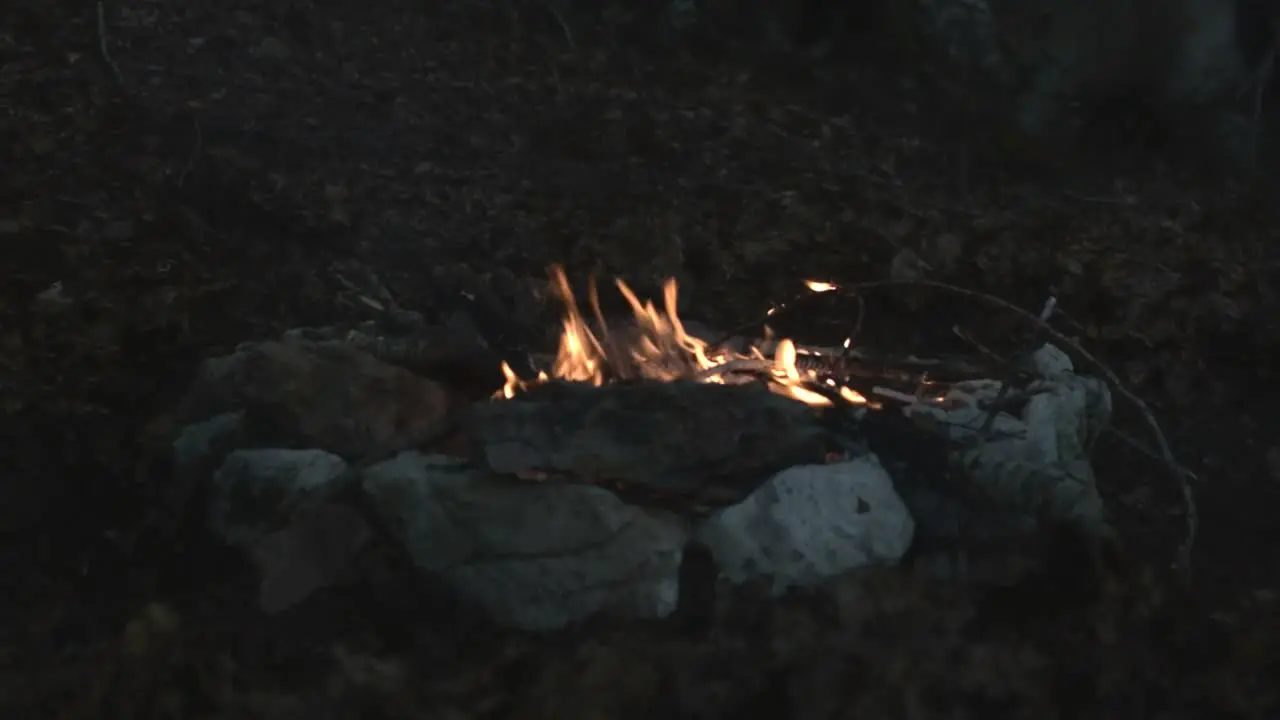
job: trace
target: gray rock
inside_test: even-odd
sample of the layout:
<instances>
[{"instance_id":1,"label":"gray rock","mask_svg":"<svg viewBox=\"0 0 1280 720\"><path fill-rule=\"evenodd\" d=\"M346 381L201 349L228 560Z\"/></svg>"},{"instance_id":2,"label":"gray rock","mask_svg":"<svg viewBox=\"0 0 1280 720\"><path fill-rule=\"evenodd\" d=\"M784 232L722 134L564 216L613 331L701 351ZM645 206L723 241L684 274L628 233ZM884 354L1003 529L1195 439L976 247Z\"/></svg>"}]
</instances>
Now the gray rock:
<instances>
[{"instance_id":1,"label":"gray rock","mask_svg":"<svg viewBox=\"0 0 1280 720\"><path fill-rule=\"evenodd\" d=\"M598 614L646 618L662 618L674 611L678 594L678 573L687 533L685 522L673 514L627 505L609 491L591 485L551 484L500 478L469 468L450 458L408 452L364 470L363 486L376 510L406 546L418 567L441 577L463 597L480 606L500 623L527 630L554 630Z\"/></svg>"},{"instance_id":2,"label":"gray rock","mask_svg":"<svg viewBox=\"0 0 1280 720\"><path fill-rule=\"evenodd\" d=\"M302 508L325 501L345 487L347 464L336 455L320 450L252 449L231 452L213 477L212 496L208 519L211 529L232 546L248 550L268 534L282 527Z\"/></svg>"},{"instance_id":3,"label":"gray rock","mask_svg":"<svg viewBox=\"0 0 1280 720\"><path fill-rule=\"evenodd\" d=\"M963 448L953 453L952 464L960 485L1002 517L981 522L980 531L1006 530L1015 535L1040 526L1046 521L1068 523L1091 537L1110 534L1101 498L1097 493L1090 455L1097 438L1110 424L1112 403L1108 386L1096 378L1075 375L1068 355L1051 345L1042 346L1032 357L1032 367L1040 377L1025 388L1025 402L1016 416L1000 411L987 427L987 410L1000 396L1000 382L976 381L955 384L948 392L946 409L935 406L918 406L912 414L933 416Z\"/></svg>"},{"instance_id":4,"label":"gray rock","mask_svg":"<svg viewBox=\"0 0 1280 720\"><path fill-rule=\"evenodd\" d=\"M175 464L180 467L190 466L207 459L211 453L215 453L218 446L224 444L227 438L240 434L244 418L242 412L231 412L218 415L205 421L185 426L175 440L173 446Z\"/></svg>"},{"instance_id":5,"label":"gray rock","mask_svg":"<svg viewBox=\"0 0 1280 720\"><path fill-rule=\"evenodd\" d=\"M872 456L835 464L798 466L779 473L740 504L727 508L699 524L694 531L695 538L710 548L724 576L736 584L758 578L770 579L775 596L790 588L809 586L864 566L896 563L911 547L915 523L886 472Z\"/></svg>"},{"instance_id":6,"label":"gray rock","mask_svg":"<svg viewBox=\"0 0 1280 720\"><path fill-rule=\"evenodd\" d=\"M168 509L167 518L173 518L175 522L183 516L183 511L196 489L206 483L228 454L242 438L244 416L240 411L218 415L205 421L186 426L172 443L172 452L174 473L172 484L164 491L164 503Z\"/></svg>"},{"instance_id":7,"label":"gray rock","mask_svg":"<svg viewBox=\"0 0 1280 720\"><path fill-rule=\"evenodd\" d=\"M202 480L215 470L242 435L244 416L241 411L222 414L201 422L184 427L172 444L175 471L180 479L198 478Z\"/></svg>"},{"instance_id":8,"label":"gray rock","mask_svg":"<svg viewBox=\"0 0 1280 720\"><path fill-rule=\"evenodd\" d=\"M245 411L245 432L258 447L320 448L352 460L381 459L431 442L449 427L454 400L449 390L435 382L378 359L356 347L297 339L286 342L246 343L231 355L205 360L177 415L186 423L226 412Z\"/></svg>"},{"instance_id":9,"label":"gray rock","mask_svg":"<svg viewBox=\"0 0 1280 720\"><path fill-rule=\"evenodd\" d=\"M469 408L465 428L478 461L496 473L517 474L535 469L680 495L696 505L722 506L740 501L776 472L795 465L820 461L824 456L826 431L810 407L775 393L758 384L724 385L684 381L608 385L598 388L583 384L563 383L538 387L510 402L481 403Z\"/></svg>"},{"instance_id":10,"label":"gray rock","mask_svg":"<svg viewBox=\"0 0 1280 720\"><path fill-rule=\"evenodd\" d=\"M910 468L888 456L887 462L899 492L916 522L915 549L925 553L970 548L1015 548L1044 528L1069 526L1080 532L1082 539L1099 540L1112 536L1091 467L1091 452L1099 436L1109 425L1112 407L1108 386L1095 378L1075 375L1069 356L1049 344L1033 353L1026 367L1041 378L1003 394L999 380L973 380L956 383L947 390L945 403L918 403L903 410L914 423L946 434L951 442L944 472L911 473ZM999 401L1007 410L988 416Z\"/></svg>"}]
</instances>

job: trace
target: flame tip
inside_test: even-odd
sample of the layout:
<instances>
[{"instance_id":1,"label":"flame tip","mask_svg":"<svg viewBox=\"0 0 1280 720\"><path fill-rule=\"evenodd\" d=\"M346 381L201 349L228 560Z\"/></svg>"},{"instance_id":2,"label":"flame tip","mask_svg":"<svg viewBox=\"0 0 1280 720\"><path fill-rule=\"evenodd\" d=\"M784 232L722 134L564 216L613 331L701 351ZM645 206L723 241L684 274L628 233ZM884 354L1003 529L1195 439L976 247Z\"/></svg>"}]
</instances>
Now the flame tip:
<instances>
[{"instance_id":1,"label":"flame tip","mask_svg":"<svg viewBox=\"0 0 1280 720\"><path fill-rule=\"evenodd\" d=\"M804 283L809 290L816 293L821 293L830 292L838 289L838 285L827 281L811 280L805 280Z\"/></svg>"}]
</instances>

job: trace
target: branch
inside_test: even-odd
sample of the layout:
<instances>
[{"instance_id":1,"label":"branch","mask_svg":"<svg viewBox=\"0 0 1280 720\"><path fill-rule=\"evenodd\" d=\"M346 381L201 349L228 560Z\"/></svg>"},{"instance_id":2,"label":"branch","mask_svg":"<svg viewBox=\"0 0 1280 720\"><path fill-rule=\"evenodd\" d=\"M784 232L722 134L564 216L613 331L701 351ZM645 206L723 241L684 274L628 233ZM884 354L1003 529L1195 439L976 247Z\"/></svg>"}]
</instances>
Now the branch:
<instances>
[{"instance_id":1,"label":"branch","mask_svg":"<svg viewBox=\"0 0 1280 720\"><path fill-rule=\"evenodd\" d=\"M1175 566L1188 579L1191 571L1191 553L1198 531L1198 511L1193 492L1188 479L1195 476L1178 463L1154 415L1145 403L1124 385L1113 371L1081 346L1058 331L1037 315L995 296L935 281L921 280L882 280L840 286L840 291L856 293L887 287L926 287L981 301L1008 311L1029 322L1080 363L1103 375L1113 390L1138 409L1156 442L1158 456L1181 491L1185 507L1186 535L1177 552Z\"/></svg>"},{"instance_id":2,"label":"branch","mask_svg":"<svg viewBox=\"0 0 1280 720\"><path fill-rule=\"evenodd\" d=\"M98 0L96 5L97 13L97 24L100 56L110 69L118 83L123 86L124 82L123 76L119 68L110 55L108 48L108 41L107 26L105 16L105 10L103 0Z\"/></svg>"}]
</instances>

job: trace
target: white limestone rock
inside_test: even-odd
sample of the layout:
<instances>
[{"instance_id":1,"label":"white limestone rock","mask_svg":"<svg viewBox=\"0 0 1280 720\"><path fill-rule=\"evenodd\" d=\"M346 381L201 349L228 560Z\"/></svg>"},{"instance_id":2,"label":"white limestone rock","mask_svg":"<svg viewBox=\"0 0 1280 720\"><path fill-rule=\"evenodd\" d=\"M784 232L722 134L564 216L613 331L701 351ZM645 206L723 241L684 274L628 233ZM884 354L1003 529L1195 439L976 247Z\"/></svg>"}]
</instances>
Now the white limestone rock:
<instances>
[{"instance_id":1,"label":"white limestone rock","mask_svg":"<svg viewBox=\"0 0 1280 720\"><path fill-rule=\"evenodd\" d=\"M810 586L860 567L895 563L910 549L915 523L888 475L872 455L853 460L834 464L797 466L777 474L738 505L728 507L696 526L694 537L709 546L723 575L735 584L761 577L770 578L775 596L790 588Z\"/></svg>"}]
</instances>

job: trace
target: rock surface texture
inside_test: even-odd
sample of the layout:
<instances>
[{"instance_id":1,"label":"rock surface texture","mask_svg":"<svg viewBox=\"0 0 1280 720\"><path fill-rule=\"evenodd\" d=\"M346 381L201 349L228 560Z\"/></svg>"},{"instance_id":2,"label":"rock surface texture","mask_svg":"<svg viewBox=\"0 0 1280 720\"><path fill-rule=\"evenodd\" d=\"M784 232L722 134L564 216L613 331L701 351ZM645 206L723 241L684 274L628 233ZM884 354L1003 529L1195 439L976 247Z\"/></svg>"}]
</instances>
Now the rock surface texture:
<instances>
[{"instance_id":1,"label":"rock surface texture","mask_svg":"<svg viewBox=\"0 0 1280 720\"><path fill-rule=\"evenodd\" d=\"M261 607L277 613L352 575L364 547L378 541L400 547L414 566L502 625L534 631L557 630L597 616L664 619L678 608L686 547L708 553L720 582L764 584L774 596L819 585L858 569L898 564L923 539L953 545L978 538L1015 545L1048 521L1071 523L1088 535L1105 535L1106 525L1089 462L1089 450L1110 419L1110 398L1103 383L1074 375L1067 356L1047 345L1030 358L1036 380L1011 399L995 380L955 383L942 400L923 398L895 409L846 408L853 426L833 424L814 409L755 385L724 386L650 381L612 386L554 383L514 400L484 400L471 404L450 441L433 447L418 419L394 420L420 400L393 391L438 386L353 348L296 343L253 345L217 362L196 387L203 407L224 413L181 429L172 448L183 484L205 482L209 489L208 526L225 542L246 552L262 574ZM278 437L319 446L300 449L260 447ZM405 449L386 460L380 455L411 440L426 449ZM428 404L429 422L442 427L442 405ZM454 444L470 450L465 458L443 451ZM838 434L843 455L827 455Z\"/></svg>"},{"instance_id":2,"label":"rock surface texture","mask_svg":"<svg viewBox=\"0 0 1280 720\"><path fill-rule=\"evenodd\" d=\"M363 485L378 511L406 547L419 569L444 577L461 596L483 608L499 622L531 630L556 629L598 613L651 618L665 617L675 609L678 592L677 575L687 534L685 521L670 513L627 505L607 490L589 485L549 484L494 477L465 467L453 458L407 453L364 470Z\"/></svg>"},{"instance_id":3,"label":"rock surface texture","mask_svg":"<svg viewBox=\"0 0 1280 720\"><path fill-rule=\"evenodd\" d=\"M868 457L841 463L793 467L778 474L740 504L725 509L696 527L695 537L710 548L722 573L735 584L762 577L768 579L775 595L792 588L810 586L860 567L895 564L910 548L915 524L887 473L874 458Z\"/></svg>"}]
</instances>

